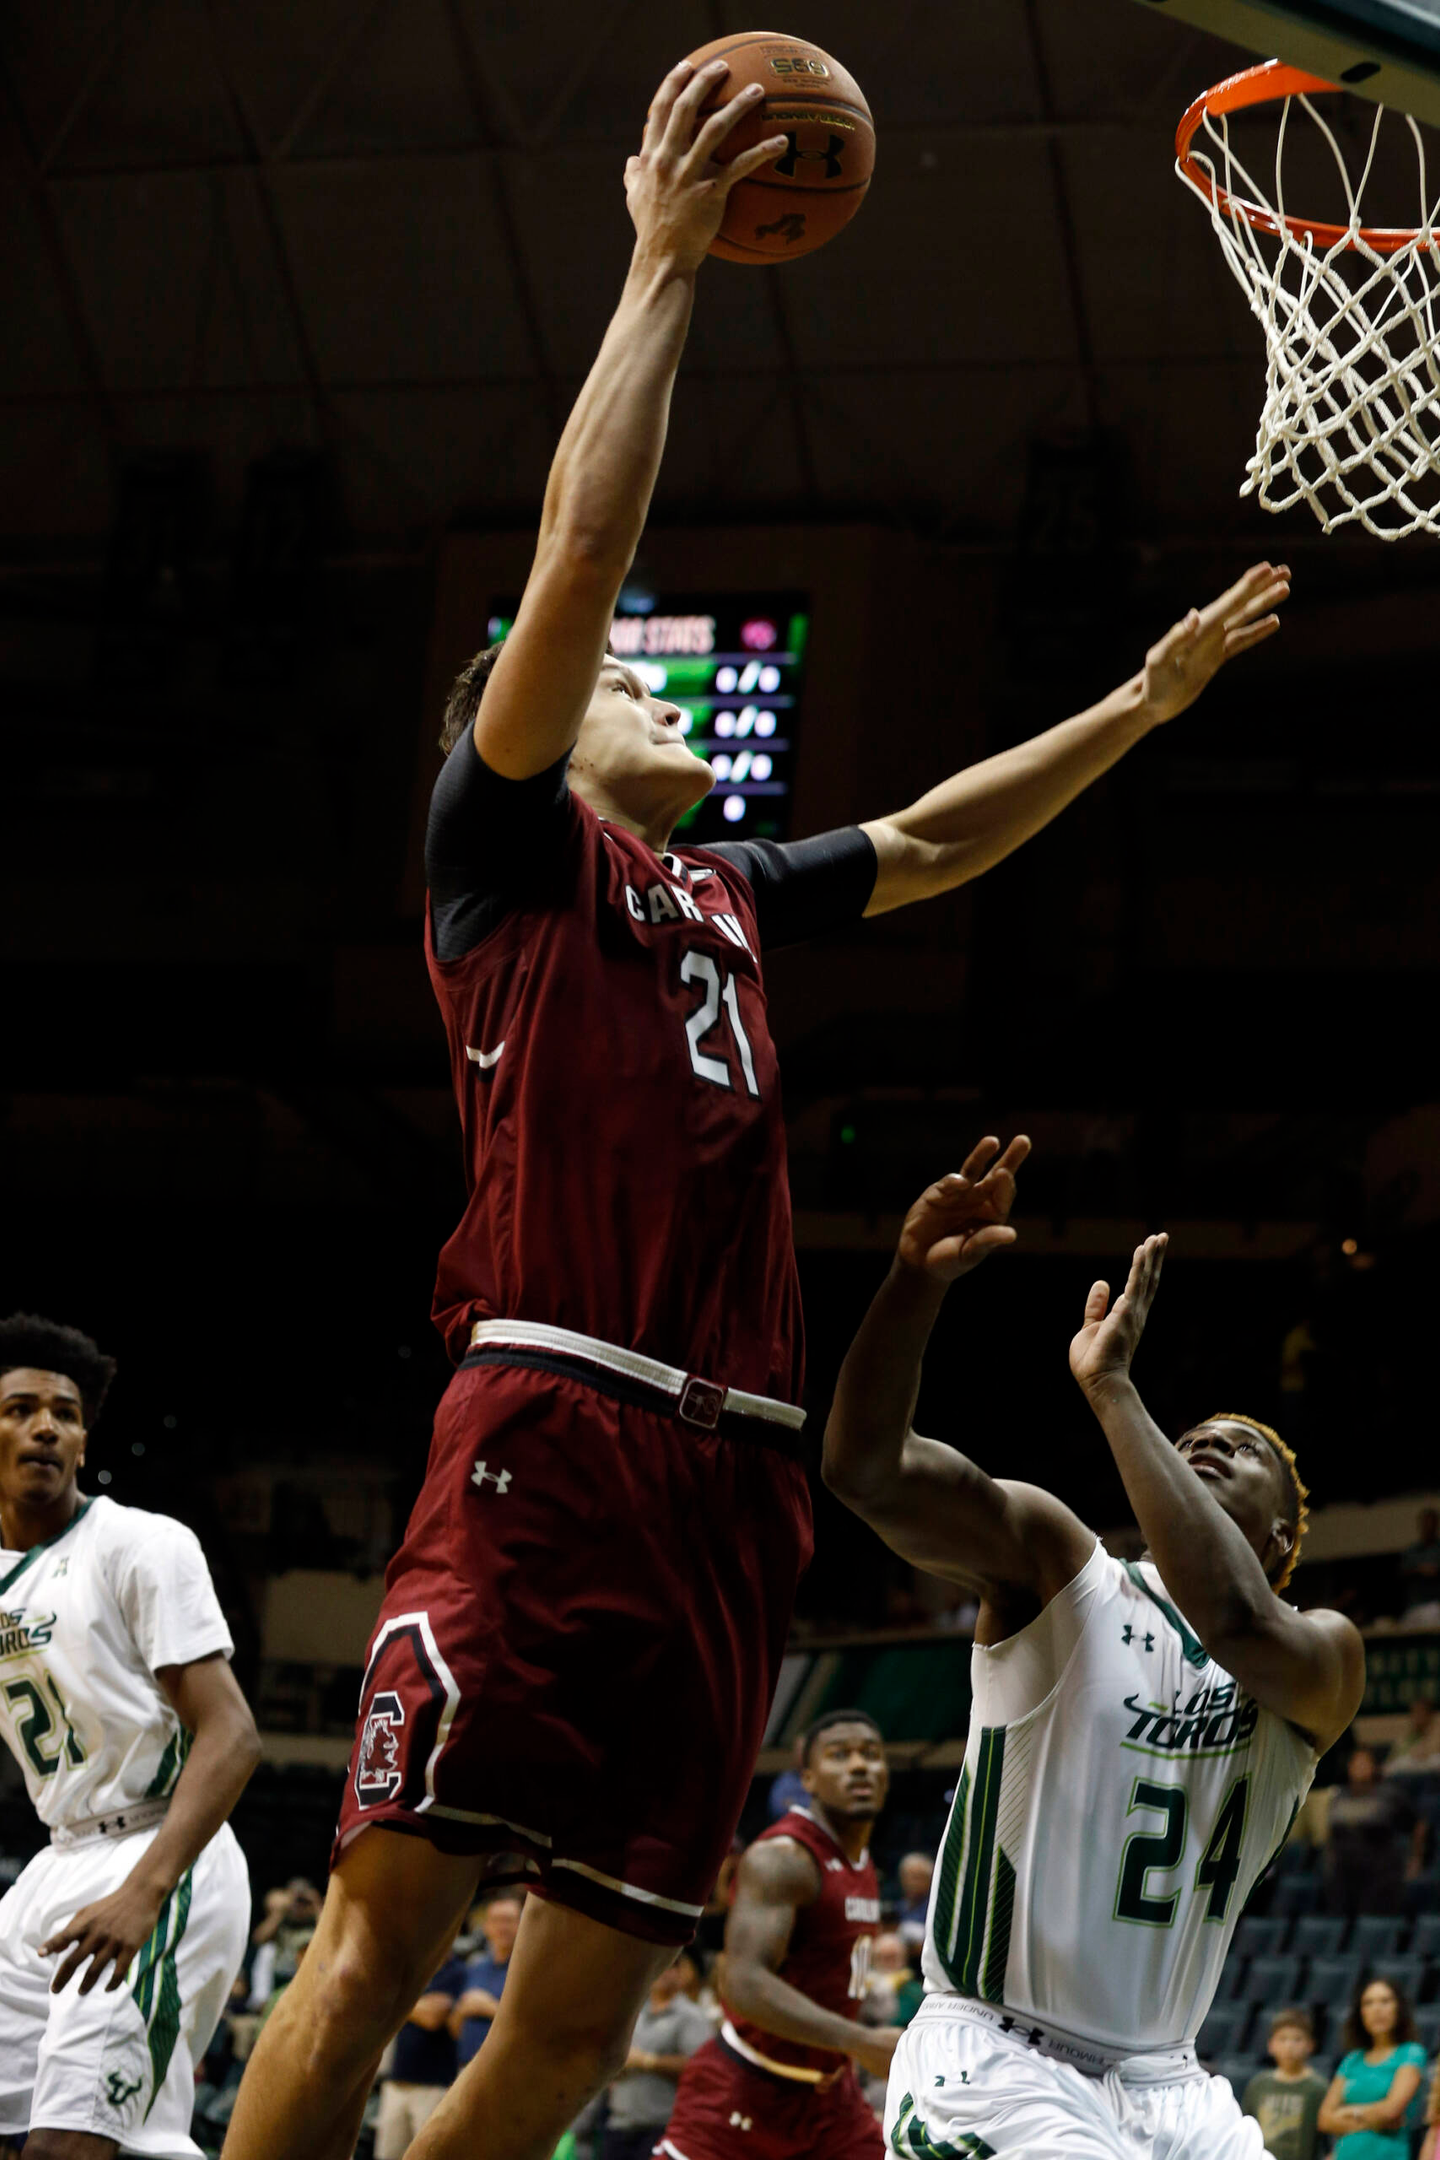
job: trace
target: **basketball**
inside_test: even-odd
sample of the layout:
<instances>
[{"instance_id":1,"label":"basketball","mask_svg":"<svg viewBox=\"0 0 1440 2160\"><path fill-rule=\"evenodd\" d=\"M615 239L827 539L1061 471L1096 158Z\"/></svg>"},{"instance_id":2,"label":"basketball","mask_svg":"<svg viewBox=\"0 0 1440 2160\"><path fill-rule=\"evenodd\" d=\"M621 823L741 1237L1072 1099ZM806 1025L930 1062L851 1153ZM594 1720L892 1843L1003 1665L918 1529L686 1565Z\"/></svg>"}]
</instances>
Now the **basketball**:
<instances>
[{"instance_id":1,"label":"basketball","mask_svg":"<svg viewBox=\"0 0 1440 2160\"><path fill-rule=\"evenodd\" d=\"M751 83L759 84L766 96L721 146L723 163L775 133L787 134L787 152L732 189L720 231L709 252L727 261L768 264L807 254L826 243L854 217L868 190L874 165L875 133L869 106L856 80L831 56L805 40L769 32L754 32L713 41L687 56L695 68L722 58L730 70L701 112L707 115Z\"/></svg>"}]
</instances>

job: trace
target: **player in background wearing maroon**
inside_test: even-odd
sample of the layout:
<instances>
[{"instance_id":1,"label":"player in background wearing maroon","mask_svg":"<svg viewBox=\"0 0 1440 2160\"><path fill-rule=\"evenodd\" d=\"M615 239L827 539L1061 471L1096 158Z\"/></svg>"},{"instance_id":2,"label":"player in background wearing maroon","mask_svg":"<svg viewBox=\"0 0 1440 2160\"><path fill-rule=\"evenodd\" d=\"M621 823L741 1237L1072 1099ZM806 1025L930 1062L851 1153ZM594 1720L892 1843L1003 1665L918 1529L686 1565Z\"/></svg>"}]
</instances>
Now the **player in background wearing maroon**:
<instances>
[{"instance_id":1,"label":"player in background wearing maroon","mask_svg":"<svg viewBox=\"0 0 1440 2160\"><path fill-rule=\"evenodd\" d=\"M713 159L750 94L699 120L726 75L721 62L667 76L625 177L637 244L620 304L556 451L531 573L511 637L456 685L427 836L427 960L446 1025L465 1150L468 1206L439 1264L435 1315L459 1369L438 1410L426 1482L394 1563L370 1653L330 1885L314 1945L255 2049L226 2139L229 2160L346 2160L381 2051L436 1968L478 1887L522 1880L531 1891L493 2032L412 2147L412 2160L545 2160L588 2096L623 2065L638 2007L703 1908L743 1805L812 1535L799 1447L802 1345L776 1056L766 1020L761 951L946 890L981 872L1035 832L1153 727L1186 707L1228 658L1271 634L1287 576L1265 565L1169 633L1130 682L1092 710L941 784L907 810L792 845L742 843L666 853L677 819L713 785L666 705L605 651L614 608L648 512L698 275L733 181L781 151L778 136L720 167Z\"/></svg>"},{"instance_id":2,"label":"player in background wearing maroon","mask_svg":"<svg viewBox=\"0 0 1440 2160\"><path fill-rule=\"evenodd\" d=\"M726 2016L720 2035L689 2058L667 2129L655 2151L662 2160L881 2160L883 2141L877 2117L863 2095L854 2064L884 2078L898 2038L898 2028L863 2027L856 2022L868 1978L870 1946L880 1921L879 1885L867 1848L889 1784L881 1733L864 1713L838 1709L816 1723L806 1736L802 1766L808 1801L793 1806L751 1845L741 1861L726 1930L722 1992Z\"/></svg>"}]
</instances>

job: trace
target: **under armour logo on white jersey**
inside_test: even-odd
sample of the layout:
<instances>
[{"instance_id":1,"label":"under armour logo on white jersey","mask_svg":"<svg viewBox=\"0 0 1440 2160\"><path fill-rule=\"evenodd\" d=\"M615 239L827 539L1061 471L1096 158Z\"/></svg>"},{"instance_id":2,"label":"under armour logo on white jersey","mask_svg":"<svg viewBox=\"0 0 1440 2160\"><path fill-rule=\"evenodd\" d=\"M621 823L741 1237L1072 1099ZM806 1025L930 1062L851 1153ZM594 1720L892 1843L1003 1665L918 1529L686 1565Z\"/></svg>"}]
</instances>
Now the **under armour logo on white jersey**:
<instances>
[{"instance_id":1,"label":"under armour logo on white jersey","mask_svg":"<svg viewBox=\"0 0 1440 2160\"><path fill-rule=\"evenodd\" d=\"M495 1067L506 1046L504 1039L493 1051L486 1051L466 1045L466 1058L475 1064L480 1071L489 1071Z\"/></svg>"},{"instance_id":2,"label":"under armour logo on white jersey","mask_svg":"<svg viewBox=\"0 0 1440 2160\"><path fill-rule=\"evenodd\" d=\"M753 2128L753 2118L742 2114L737 2110L732 2110L729 2119L729 2126L747 2132Z\"/></svg>"},{"instance_id":3,"label":"under armour logo on white jersey","mask_svg":"<svg viewBox=\"0 0 1440 2160\"><path fill-rule=\"evenodd\" d=\"M487 1480L496 1483L498 1496L503 1496L507 1493L513 1473L506 1468L497 1473L489 1471L486 1462L482 1459L475 1461L471 1482L481 1489Z\"/></svg>"}]
</instances>

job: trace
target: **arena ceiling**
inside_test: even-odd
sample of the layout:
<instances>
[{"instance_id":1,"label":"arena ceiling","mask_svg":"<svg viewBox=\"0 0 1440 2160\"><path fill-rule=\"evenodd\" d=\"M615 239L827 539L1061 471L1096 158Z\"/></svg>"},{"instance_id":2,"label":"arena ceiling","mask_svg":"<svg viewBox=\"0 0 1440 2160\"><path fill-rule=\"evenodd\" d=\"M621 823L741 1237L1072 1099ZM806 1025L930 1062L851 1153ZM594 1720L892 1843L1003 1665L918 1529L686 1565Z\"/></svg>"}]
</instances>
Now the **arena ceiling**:
<instances>
[{"instance_id":1,"label":"arena ceiling","mask_svg":"<svg viewBox=\"0 0 1440 2160\"><path fill-rule=\"evenodd\" d=\"M0 111L12 179L3 203L3 539L11 548L93 541L115 517L115 470L136 452L201 452L222 514L237 507L251 461L278 446L328 450L351 536L409 542L446 524L533 516L557 426L596 346L621 279L628 238L620 178L652 85L677 54L749 21L729 0L24 0L0 22ZM706 273L658 501L662 512L739 519L863 514L901 521L931 540L991 544L1014 536L1034 441L1099 439L1127 496L1132 530L1157 538L1272 529L1236 496L1262 391L1263 352L1198 206L1171 175L1174 123L1191 96L1236 63L1235 51L1121 0L825 0L784 20L842 56L868 92L880 129L876 185L856 225L820 254L775 272L716 265Z\"/></svg>"}]
</instances>

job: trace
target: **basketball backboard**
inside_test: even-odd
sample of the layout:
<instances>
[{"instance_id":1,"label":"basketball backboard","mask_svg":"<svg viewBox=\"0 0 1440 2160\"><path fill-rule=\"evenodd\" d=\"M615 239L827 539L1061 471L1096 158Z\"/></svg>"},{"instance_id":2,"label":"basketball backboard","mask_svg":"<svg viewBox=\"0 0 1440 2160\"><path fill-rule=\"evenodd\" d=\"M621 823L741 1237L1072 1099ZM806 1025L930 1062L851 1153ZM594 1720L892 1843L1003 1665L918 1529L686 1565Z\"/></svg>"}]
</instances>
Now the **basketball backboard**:
<instances>
[{"instance_id":1,"label":"basketball backboard","mask_svg":"<svg viewBox=\"0 0 1440 2160\"><path fill-rule=\"evenodd\" d=\"M1263 58L1277 57L1346 87L1367 98L1440 126L1440 0L1140 0L1150 11L1211 32Z\"/></svg>"}]
</instances>

